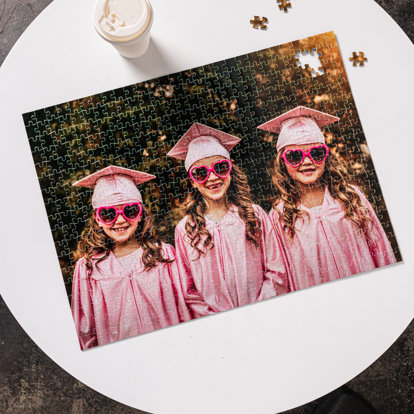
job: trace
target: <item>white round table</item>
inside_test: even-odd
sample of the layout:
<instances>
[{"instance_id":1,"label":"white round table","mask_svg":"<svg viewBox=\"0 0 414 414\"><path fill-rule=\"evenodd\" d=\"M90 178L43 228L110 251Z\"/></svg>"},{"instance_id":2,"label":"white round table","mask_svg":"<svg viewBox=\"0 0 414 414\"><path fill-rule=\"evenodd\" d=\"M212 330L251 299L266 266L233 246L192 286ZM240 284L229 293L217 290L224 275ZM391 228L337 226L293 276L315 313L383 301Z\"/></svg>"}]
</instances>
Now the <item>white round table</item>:
<instances>
[{"instance_id":1,"label":"white round table","mask_svg":"<svg viewBox=\"0 0 414 414\"><path fill-rule=\"evenodd\" d=\"M275 1L219 0L152 0L155 15L150 48L143 58L127 61L96 35L91 20L93 0L55 0L31 25L15 45L0 70L1 109L0 116L2 199L0 204L4 233L0 240L1 254L0 291L13 315L42 350L65 370L92 388L118 401L143 410L159 413L273 413L289 409L319 397L338 387L364 370L394 342L414 317L414 256L411 240L414 228L410 207L414 204L410 155L414 150L412 134L414 47L395 22L372 0L331 0L293 1L288 14L280 12ZM364 130L403 257L403 263L207 318L84 352L80 351L21 114L33 110L291 41L331 30L335 31ZM253 31L248 21L255 15L268 16L268 31ZM347 58L362 49L369 59L365 68L354 68Z\"/></svg>"}]
</instances>

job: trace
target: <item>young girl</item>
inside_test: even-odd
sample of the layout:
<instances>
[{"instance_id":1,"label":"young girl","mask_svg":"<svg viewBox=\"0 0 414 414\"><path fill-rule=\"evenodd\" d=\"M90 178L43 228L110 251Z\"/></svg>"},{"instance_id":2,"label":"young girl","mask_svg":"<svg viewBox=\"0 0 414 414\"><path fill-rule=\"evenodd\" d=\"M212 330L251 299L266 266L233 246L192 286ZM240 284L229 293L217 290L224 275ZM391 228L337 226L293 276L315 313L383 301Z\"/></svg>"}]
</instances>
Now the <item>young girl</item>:
<instances>
[{"instance_id":1,"label":"young girl","mask_svg":"<svg viewBox=\"0 0 414 414\"><path fill-rule=\"evenodd\" d=\"M152 218L149 212L142 204L142 197L136 185L156 177L152 175L115 166L109 166L73 184L75 186L94 188L92 199L93 214L81 237L77 252L79 259L76 264L73 281L72 296L72 311L81 347L85 349L144 333L191 319L190 313L185 303L181 292L177 265L174 260L175 255L173 247L160 242L153 234Z\"/></svg>"},{"instance_id":2,"label":"young girl","mask_svg":"<svg viewBox=\"0 0 414 414\"><path fill-rule=\"evenodd\" d=\"M270 213L270 218L278 235L282 238L291 268L293 291L390 264L396 261L388 239L372 207L358 187L350 184L350 176L334 155L330 154L320 127L327 125L340 119L330 115L304 107L298 107L262 125L258 128L280 133L277 144L277 155L272 159L271 166L272 179L276 189L276 201Z\"/></svg>"},{"instance_id":3,"label":"young girl","mask_svg":"<svg viewBox=\"0 0 414 414\"><path fill-rule=\"evenodd\" d=\"M177 261L179 266L185 300L193 312L194 318L226 310L272 297L287 292L287 276L284 261L280 251L280 246L267 215L259 206L252 203L246 176L241 169L231 162L229 152L241 139L201 124L195 123L170 151L168 155L185 161L185 167L189 174L192 188L184 205L186 216L177 226L175 234Z\"/></svg>"}]
</instances>

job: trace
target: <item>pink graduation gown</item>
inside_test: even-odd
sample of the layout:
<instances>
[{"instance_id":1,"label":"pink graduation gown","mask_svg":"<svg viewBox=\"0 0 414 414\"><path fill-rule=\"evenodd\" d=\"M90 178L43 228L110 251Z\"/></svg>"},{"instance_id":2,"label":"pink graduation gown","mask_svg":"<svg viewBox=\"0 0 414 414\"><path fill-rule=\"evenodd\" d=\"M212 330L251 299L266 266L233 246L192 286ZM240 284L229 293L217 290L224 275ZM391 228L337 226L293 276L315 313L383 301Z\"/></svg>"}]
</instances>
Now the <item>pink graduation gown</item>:
<instances>
[{"instance_id":1,"label":"pink graduation gown","mask_svg":"<svg viewBox=\"0 0 414 414\"><path fill-rule=\"evenodd\" d=\"M345 218L342 205L339 201L333 198L327 188L325 189L324 200L320 208L313 208L309 209L302 205L299 207L310 214L309 220L306 216L298 219L295 226L296 232L292 240L285 232L280 219L283 209L283 203L279 203L276 212L273 208L269 215L276 231L283 241L290 269L291 278L290 283L292 290L297 290L358 273L367 271L396 262L393 251L386 235L371 205L359 189L355 187L361 198L362 203L369 211L372 223L366 232L361 231L349 220Z\"/></svg>"},{"instance_id":2,"label":"pink graduation gown","mask_svg":"<svg viewBox=\"0 0 414 414\"><path fill-rule=\"evenodd\" d=\"M245 234L245 224L239 216L237 207L233 205L222 219L218 222L213 221L206 217L206 227L212 236L213 248L208 248L206 254L199 256L198 252L189 244L185 229L186 217L177 225L175 233L176 253L182 284L182 288L186 302L192 310L194 317L199 317L245 305L276 296L287 292L287 272L283 255L281 251L281 244L272 229L271 223L263 209L257 205L253 205L256 216L260 219L262 228L261 247L256 247L251 241L247 241Z\"/></svg>"},{"instance_id":3,"label":"pink graduation gown","mask_svg":"<svg viewBox=\"0 0 414 414\"><path fill-rule=\"evenodd\" d=\"M72 292L72 312L81 347L85 349L127 338L183 322L191 319L191 314L185 302L181 291L177 265L175 261L168 264L160 264L146 271L142 262L142 247L127 257L117 259L112 252L96 266L97 259L93 258L93 265L92 274L88 276L86 270L86 262L83 257L77 262L74 274ZM174 249L171 245L163 244L164 257L171 259L175 257ZM130 265L126 266L125 258L129 261Z\"/></svg>"}]
</instances>

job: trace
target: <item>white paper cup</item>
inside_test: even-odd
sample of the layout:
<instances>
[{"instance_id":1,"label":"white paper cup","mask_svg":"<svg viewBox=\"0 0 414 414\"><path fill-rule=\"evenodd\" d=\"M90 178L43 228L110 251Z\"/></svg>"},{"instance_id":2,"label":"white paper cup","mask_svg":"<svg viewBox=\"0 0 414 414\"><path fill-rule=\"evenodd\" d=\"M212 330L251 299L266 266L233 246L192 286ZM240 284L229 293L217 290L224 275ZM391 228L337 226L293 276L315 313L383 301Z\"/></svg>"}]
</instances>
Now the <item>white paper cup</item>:
<instances>
[{"instance_id":1,"label":"white paper cup","mask_svg":"<svg viewBox=\"0 0 414 414\"><path fill-rule=\"evenodd\" d=\"M135 58L144 54L148 47L150 40L150 31L153 20L153 13L152 8L148 0L96 0L93 16L95 29L102 38L114 46L121 55L128 58Z\"/></svg>"}]
</instances>

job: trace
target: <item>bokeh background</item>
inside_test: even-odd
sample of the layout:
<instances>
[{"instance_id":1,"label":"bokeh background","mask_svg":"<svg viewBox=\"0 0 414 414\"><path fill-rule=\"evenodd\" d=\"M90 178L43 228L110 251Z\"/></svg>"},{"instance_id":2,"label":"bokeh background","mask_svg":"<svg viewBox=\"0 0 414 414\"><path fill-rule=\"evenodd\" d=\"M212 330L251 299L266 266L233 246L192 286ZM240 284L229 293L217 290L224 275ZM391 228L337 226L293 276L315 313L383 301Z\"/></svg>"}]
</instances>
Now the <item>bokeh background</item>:
<instances>
[{"instance_id":1,"label":"bokeh background","mask_svg":"<svg viewBox=\"0 0 414 414\"><path fill-rule=\"evenodd\" d=\"M232 158L247 174L254 201L269 211L273 192L270 176L266 173L270 157L275 154L276 136L257 129L258 125L299 105L303 105L338 116L340 121L323 129L330 151L338 156L347 168L354 182L361 187L373 205L392 243L396 256L401 258L356 109L334 33L329 32L301 40L110 91L24 114L24 120L65 283L70 297L74 261L72 255L91 210L91 191L71 185L79 179L109 165L116 165L155 174L157 179L140 186L145 204L154 214L156 228L162 239L173 244L175 226L182 217L180 206L188 190L188 178L182 162L167 156L168 151L194 122L200 122L241 137L241 141L231 152ZM320 77L298 65L296 55L309 50L319 55L323 70Z\"/></svg>"},{"instance_id":2,"label":"bokeh background","mask_svg":"<svg viewBox=\"0 0 414 414\"><path fill-rule=\"evenodd\" d=\"M71 376L50 359L30 338L17 322L0 296L0 413L87 413L136 414L145 412L121 404L95 391ZM414 322L412 322L394 344L375 362L367 369L338 390L305 405L286 412L286 414L334 413L377 413L381 414L396 413L412 413L414 404ZM25 29L52 0L1 0L0 5L0 63L2 63L16 41ZM409 37L414 41L414 11L411 0L374 0L380 5L395 19ZM363 408L344 398L344 390L352 390L370 402L371 408ZM344 401L345 409L333 411L331 406L338 400ZM351 62L346 62L347 70L353 70Z\"/></svg>"}]
</instances>

